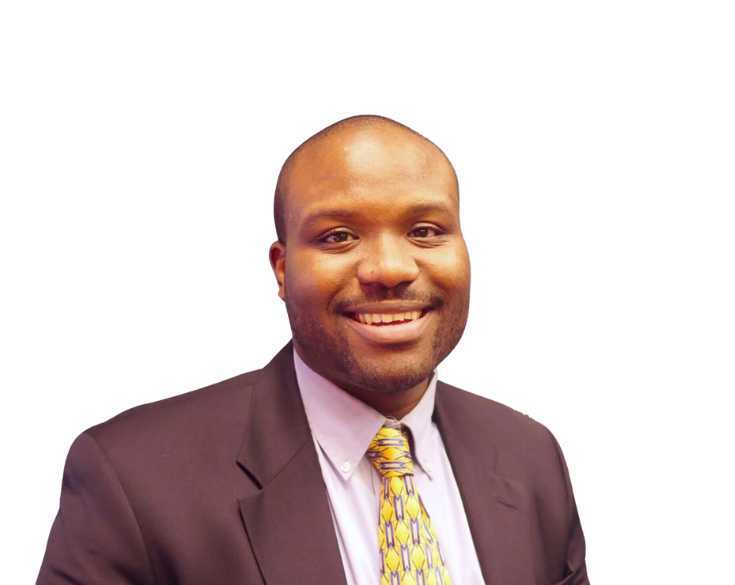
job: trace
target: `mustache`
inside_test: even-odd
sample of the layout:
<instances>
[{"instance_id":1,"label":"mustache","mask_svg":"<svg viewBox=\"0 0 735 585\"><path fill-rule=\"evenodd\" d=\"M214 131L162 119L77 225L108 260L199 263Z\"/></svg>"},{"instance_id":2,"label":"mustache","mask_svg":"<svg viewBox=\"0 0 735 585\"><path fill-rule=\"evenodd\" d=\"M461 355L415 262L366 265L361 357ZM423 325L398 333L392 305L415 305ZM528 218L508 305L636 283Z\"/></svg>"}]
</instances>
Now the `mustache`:
<instances>
[{"instance_id":1,"label":"mustache","mask_svg":"<svg viewBox=\"0 0 735 585\"><path fill-rule=\"evenodd\" d=\"M341 300L335 303L335 310L340 313L349 312L353 307L369 303L376 303L386 301L393 301L414 302L426 305L432 309L437 309L444 305L444 298L437 294L421 295L376 295L366 296Z\"/></svg>"}]
</instances>

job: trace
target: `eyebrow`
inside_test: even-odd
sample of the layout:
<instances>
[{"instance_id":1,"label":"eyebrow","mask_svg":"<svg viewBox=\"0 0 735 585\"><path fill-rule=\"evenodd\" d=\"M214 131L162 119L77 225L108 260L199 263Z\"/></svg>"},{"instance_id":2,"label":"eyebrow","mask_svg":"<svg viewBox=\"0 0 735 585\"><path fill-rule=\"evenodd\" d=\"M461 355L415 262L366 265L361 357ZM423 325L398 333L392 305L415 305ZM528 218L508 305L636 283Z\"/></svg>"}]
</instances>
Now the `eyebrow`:
<instances>
[{"instance_id":1,"label":"eyebrow","mask_svg":"<svg viewBox=\"0 0 735 585\"><path fill-rule=\"evenodd\" d=\"M362 213L352 208L340 207L338 208L331 208L317 209L308 214L304 219L302 223L302 229L307 228L314 222L325 219L346 220L353 220L362 216ZM428 202L424 203L418 203L409 207L403 214L405 216L418 215L432 212L447 213L451 213L451 209L446 204L435 202Z\"/></svg>"}]
</instances>

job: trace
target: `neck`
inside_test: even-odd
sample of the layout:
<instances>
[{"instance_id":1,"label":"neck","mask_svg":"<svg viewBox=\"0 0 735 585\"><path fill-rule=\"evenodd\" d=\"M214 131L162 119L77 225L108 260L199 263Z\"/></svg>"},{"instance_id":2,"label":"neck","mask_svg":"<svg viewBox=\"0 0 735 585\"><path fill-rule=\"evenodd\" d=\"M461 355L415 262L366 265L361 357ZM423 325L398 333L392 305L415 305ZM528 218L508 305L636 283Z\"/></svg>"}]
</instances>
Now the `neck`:
<instances>
[{"instance_id":1,"label":"neck","mask_svg":"<svg viewBox=\"0 0 735 585\"><path fill-rule=\"evenodd\" d=\"M391 393L384 393L341 386L343 390L370 406L382 414L387 417L392 417L399 420L411 411L419 402L428 388L430 378L427 378L418 384L407 390L401 392Z\"/></svg>"},{"instance_id":2,"label":"neck","mask_svg":"<svg viewBox=\"0 0 735 585\"><path fill-rule=\"evenodd\" d=\"M392 417L399 420L412 411L419 402L428 388L433 373L428 377L412 387L405 390L394 392L381 392L349 385L337 380L331 376L308 363L298 343L294 340L294 347L300 358L308 367L336 384L344 391L376 410L386 417Z\"/></svg>"}]
</instances>

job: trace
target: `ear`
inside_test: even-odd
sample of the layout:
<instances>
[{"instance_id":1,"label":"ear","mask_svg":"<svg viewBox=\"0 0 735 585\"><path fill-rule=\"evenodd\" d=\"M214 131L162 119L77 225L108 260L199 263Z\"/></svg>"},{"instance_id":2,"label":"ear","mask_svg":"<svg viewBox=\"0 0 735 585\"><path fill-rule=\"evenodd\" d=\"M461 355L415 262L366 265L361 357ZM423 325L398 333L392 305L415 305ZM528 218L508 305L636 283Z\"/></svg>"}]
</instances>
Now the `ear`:
<instances>
[{"instance_id":1,"label":"ear","mask_svg":"<svg viewBox=\"0 0 735 585\"><path fill-rule=\"evenodd\" d=\"M278 284L278 296L285 301L285 273L286 251L286 245L279 241L275 241L270 247L269 254L270 263Z\"/></svg>"}]
</instances>

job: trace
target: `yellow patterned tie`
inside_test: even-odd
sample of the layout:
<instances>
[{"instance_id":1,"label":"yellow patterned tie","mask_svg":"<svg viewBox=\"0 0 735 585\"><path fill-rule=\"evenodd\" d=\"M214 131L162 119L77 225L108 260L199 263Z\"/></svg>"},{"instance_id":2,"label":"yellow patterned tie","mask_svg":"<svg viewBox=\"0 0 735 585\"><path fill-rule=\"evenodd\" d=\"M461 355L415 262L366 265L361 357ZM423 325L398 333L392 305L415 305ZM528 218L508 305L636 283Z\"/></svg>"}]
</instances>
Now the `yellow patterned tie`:
<instances>
[{"instance_id":1,"label":"yellow patterned tie","mask_svg":"<svg viewBox=\"0 0 735 585\"><path fill-rule=\"evenodd\" d=\"M378 535L381 573L380 585L450 585L451 583L439 545L437 535L414 484L413 465L407 437L402 431L402 424L394 419L387 419L370 444L366 455L382 477L378 523Z\"/></svg>"}]
</instances>

